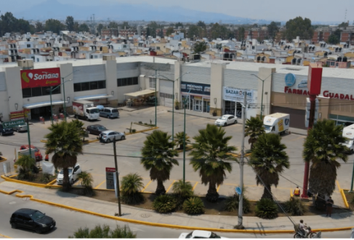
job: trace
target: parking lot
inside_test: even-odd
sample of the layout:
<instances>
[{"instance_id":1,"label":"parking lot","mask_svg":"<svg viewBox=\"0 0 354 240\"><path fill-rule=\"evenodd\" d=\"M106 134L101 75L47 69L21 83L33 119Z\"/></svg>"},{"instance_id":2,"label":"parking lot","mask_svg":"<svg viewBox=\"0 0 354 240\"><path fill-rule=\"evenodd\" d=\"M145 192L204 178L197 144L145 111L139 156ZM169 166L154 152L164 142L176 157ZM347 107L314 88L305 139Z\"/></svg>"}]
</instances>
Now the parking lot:
<instances>
[{"instance_id":1,"label":"parking lot","mask_svg":"<svg viewBox=\"0 0 354 240\"><path fill-rule=\"evenodd\" d=\"M155 192L157 182L150 181L149 174L140 163L140 152L147 135L152 131L147 132L139 133L126 136L126 140L118 141L117 144L118 166L120 178L130 173L137 173L143 177L144 185L143 192ZM305 136L293 133L282 137L282 142L287 146L286 150L289 156L290 162L290 168L284 171L281 177L277 188L272 188L275 198L281 200L288 200L291 190L298 185L302 188L304 165L302 158L302 148ZM101 143L97 141L84 146L84 154L79 156L78 161L83 171L89 171L93 176L94 182L93 184L94 188L106 188L105 175L105 167L114 167L113 148L113 143ZM99 121L92 122L84 121L85 126L92 124L100 124L111 130L121 131L128 133L131 122L154 123L154 107L133 111L120 111L120 118L116 119L109 119L101 117ZM15 135L0 137L0 150L9 161L13 160L15 148L27 143L27 133L15 133ZM186 116L186 131L192 142L192 137L198 134L198 130L206 127L206 124L214 124L215 120L209 114L205 114L204 117L189 115ZM256 185L255 174L251 167L245 164L244 171L244 183L246 187L246 197L256 200L260 198L263 192L263 187ZM231 173L227 173L224 183L217 188L220 195L229 196L235 194L235 187L239 185L239 163L232 163L233 169ZM43 123L37 122L30 125L31 139L31 144L40 148L44 157L44 144L42 141L50 126L50 122ZM199 173L195 172L189 164L189 157L186 152L185 166L186 172L185 171L186 181L190 181L194 188L194 192L199 195L206 194L208 186L201 184L200 180ZM172 127L172 113L168 112L169 108L163 107L158 107L158 113L157 124L160 130L169 132L171 135ZM227 136L233 136L229 143L236 146L240 153L242 137L242 120L238 123L224 127ZM348 162L343 164L338 170L338 179L342 188L349 188L353 157L351 155ZM167 191L172 191L171 187L174 181L182 179L183 173L183 155L182 151L177 158L179 165L174 167L171 172L170 180L167 180L164 184ZM183 131L183 114L175 112L175 133ZM146 128L141 126L133 124L133 128L140 130ZM245 139L245 148L249 149L248 139ZM91 134L89 139L94 139L97 137Z\"/></svg>"}]
</instances>

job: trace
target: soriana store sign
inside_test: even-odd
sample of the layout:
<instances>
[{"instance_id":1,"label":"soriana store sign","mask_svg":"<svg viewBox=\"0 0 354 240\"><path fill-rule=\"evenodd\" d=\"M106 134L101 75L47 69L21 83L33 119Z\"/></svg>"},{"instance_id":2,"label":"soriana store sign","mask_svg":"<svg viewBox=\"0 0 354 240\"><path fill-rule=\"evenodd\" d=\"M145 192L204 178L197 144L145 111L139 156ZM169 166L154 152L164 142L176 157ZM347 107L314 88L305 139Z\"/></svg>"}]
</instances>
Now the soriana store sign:
<instances>
[{"instance_id":1,"label":"soriana store sign","mask_svg":"<svg viewBox=\"0 0 354 240\"><path fill-rule=\"evenodd\" d=\"M60 68L50 68L46 69L37 69L25 70L21 70L21 81L22 89L27 88L45 87L50 86L56 86L60 84L61 83L60 76Z\"/></svg>"}]
</instances>

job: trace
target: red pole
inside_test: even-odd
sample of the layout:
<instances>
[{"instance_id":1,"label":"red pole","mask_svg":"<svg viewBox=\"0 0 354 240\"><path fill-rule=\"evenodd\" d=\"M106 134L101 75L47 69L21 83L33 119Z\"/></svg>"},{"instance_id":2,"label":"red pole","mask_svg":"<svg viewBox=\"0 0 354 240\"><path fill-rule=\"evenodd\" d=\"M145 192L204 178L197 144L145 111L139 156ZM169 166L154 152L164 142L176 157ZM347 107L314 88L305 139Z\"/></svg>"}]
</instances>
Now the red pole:
<instances>
[{"instance_id":1,"label":"red pole","mask_svg":"<svg viewBox=\"0 0 354 240\"><path fill-rule=\"evenodd\" d=\"M312 128L314 124L315 104L316 100L316 95L309 95L310 101L310 112L308 128L308 133L309 135L309 130L312 129ZM305 162L304 176L303 185L303 192L301 196L303 198L308 198L307 192L308 186L309 167L309 162Z\"/></svg>"}]
</instances>

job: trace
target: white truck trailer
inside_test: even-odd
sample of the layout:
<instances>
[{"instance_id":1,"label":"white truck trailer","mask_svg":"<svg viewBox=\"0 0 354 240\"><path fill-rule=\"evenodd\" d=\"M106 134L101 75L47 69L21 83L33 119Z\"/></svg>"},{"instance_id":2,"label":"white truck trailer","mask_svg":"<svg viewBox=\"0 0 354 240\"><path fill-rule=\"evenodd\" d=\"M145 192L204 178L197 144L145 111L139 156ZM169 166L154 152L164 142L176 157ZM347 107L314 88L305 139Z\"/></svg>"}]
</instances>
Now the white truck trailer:
<instances>
[{"instance_id":1,"label":"white truck trailer","mask_svg":"<svg viewBox=\"0 0 354 240\"><path fill-rule=\"evenodd\" d=\"M354 144L353 146L354 138L354 124L352 124L343 128L342 136L348 139L346 141L344 144L345 146L349 148L350 153L353 153L354 151Z\"/></svg>"},{"instance_id":2,"label":"white truck trailer","mask_svg":"<svg viewBox=\"0 0 354 240\"><path fill-rule=\"evenodd\" d=\"M282 135L282 134L290 132L289 131L290 120L290 116L289 114L281 113L274 113L264 117L264 121L263 122L266 134L267 133L273 133Z\"/></svg>"},{"instance_id":3,"label":"white truck trailer","mask_svg":"<svg viewBox=\"0 0 354 240\"><path fill-rule=\"evenodd\" d=\"M75 119L77 117L88 120L98 120L99 118L99 109L96 107L95 107L93 102L85 100L79 100L77 101L73 101L73 111L75 115Z\"/></svg>"}]
</instances>

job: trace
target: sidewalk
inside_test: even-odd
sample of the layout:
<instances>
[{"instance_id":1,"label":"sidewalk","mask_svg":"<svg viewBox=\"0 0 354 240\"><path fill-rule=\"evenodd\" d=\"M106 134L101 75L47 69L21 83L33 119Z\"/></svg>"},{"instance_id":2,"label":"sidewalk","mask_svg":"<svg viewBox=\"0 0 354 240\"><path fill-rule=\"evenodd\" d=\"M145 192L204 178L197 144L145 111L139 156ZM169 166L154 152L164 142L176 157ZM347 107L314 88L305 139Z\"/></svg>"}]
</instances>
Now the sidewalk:
<instances>
[{"instance_id":1,"label":"sidewalk","mask_svg":"<svg viewBox=\"0 0 354 240\"><path fill-rule=\"evenodd\" d=\"M133 206L122 205L122 217L113 217L117 210L117 204L98 200L63 192L56 190L37 187L6 181L0 184L0 193L10 192L16 190L20 190L24 193L14 193L13 196L18 195L32 195L35 201L40 202L47 201L46 204L55 205L59 204L66 208L76 211L84 212L108 218L116 219L119 221L150 225L162 227L190 229L200 229L213 231L232 232L243 231L232 229L238 222L237 216L209 215L204 215L192 216L182 213L160 214L150 210L132 207ZM317 216L311 216L291 217L292 221L298 223L301 218L315 231L324 231L347 230L353 228L354 217L351 211L347 213L333 214L331 219L323 215ZM256 233L291 233L294 229L292 222L286 217L281 217L271 220L267 220L256 217L249 217L245 216L243 219L243 224L248 232ZM334 229L336 228L347 228L345 229Z\"/></svg>"}]
</instances>

